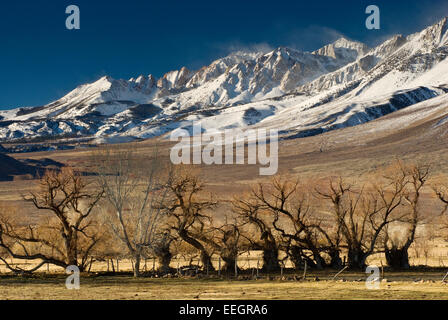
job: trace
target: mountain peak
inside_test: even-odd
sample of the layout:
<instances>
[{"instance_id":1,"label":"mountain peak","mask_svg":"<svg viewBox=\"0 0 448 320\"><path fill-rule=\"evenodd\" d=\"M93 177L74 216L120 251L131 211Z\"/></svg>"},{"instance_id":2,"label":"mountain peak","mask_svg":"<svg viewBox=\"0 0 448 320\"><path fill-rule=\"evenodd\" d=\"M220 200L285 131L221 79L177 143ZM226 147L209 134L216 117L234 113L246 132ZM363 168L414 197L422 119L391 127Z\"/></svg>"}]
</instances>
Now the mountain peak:
<instances>
[{"instance_id":1,"label":"mountain peak","mask_svg":"<svg viewBox=\"0 0 448 320\"><path fill-rule=\"evenodd\" d=\"M355 60L360 57L367 53L369 49L366 45L360 42L356 41L350 40L344 37L342 37L332 43L325 46L311 53L317 55L329 56L335 59L343 57L348 58Z\"/></svg>"},{"instance_id":2,"label":"mountain peak","mask_svg":"<svg viewBox=\"0 0 448 320\"><path fill-rule=\"evenodd\" d=\"M102 77L95 82L113 82L114 80L111 76L107 75L106 75Z\"/></svg>"},{"instance_id":3,"label":"mountain peak","mask_svg":"<svg viewBox=\"0 0 448 320\"><path fill-rule=\"evenodd\" d=\"M447 16L443 18L434 24L427 27L423 30L414 34L410 35L407 39L413 42L415 50L423 50L424 52L429 51L434 47L439 47L448 44L448 21Z\"/></svg>"},{"instance_id":4,"label":"mountain peak","mask_svg":"<svg viewBox=\"0 0 448 320\"><path fill-rule=\"evenodd\" d=\"M342 47L349 48L355 46L364 46L364 44L358 41L348 39L345 37L341 37L332 43L335 47Z\"/></svg>"},{"instance_id":5,"label":"mountain peak","mask_svg":"<svg viewBox=\"0 0 448 320\"><path fill-rule=\"evenodd\" d=\"M364 43L357 41L348 39L344 37L340 38L331 44L336 48L342 48L354 50L358 52L358 54L362 55L366 53L369 49Z\"/></svg>"},{"instance_id":6,"label":"mountain peak","mask_svg":"<svg viewBox=\"0 0 448 320\"><path fill-rule=\"evenodd\" d=\"M446 16L442 18L439 22L439 23L446 24L448 21L448 16Z\"/></svg>"},{"instance_id":7,"label":"mountain peak","mask_svg":"<svg viewBox=\"0 0 448 320\"><path fill-rule=\"evenodd\" d=\"M183 67L179 70L177 70L171 71L165 74L162 78L158 80L157 85L157 86L161 88L168 89L178 88L186 85L186 84L191 78L191 77L195 74L185 67Z\"/></svg>"},{"instance_id":8,"label":"mountain peak","mask_svg":"<svg viewBox=\"0 0 448 320\"><path fill-rule=\"evenodd\" d=\"M290 55L292 53L298 52L297 50L289 48L284 46L281 46L270 52L277 55Z\"/></svg>"}]
</instances>

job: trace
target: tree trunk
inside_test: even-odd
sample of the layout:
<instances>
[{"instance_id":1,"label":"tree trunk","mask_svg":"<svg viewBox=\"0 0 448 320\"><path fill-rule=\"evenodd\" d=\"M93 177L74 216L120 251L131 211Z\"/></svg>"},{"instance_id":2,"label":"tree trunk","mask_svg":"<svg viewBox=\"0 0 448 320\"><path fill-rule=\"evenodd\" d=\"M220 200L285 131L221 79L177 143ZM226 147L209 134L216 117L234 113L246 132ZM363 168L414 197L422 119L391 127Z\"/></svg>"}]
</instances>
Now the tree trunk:
<instances>
[{"instance_id":1,"label":"tree trunk","mask_svg":"<svg viewBox=\"0 0 448 320\"><path fill-rule=\"evenodd\" d=\"M296 270L303 269L305 265L305 261L307 263L307 267L313 269L311 268L316 268L316 264L314 260L305 255L302 248L298 246L291 246L290 250L289 251L289 257L294 266Z\"/></svg>"},{"instance_id":2,"label":"tree trunk","mask_svg":"<svg viewBox=\"0 0 448 320\"><path fill-rule=\"evenodd\" d=\"M315 263L315 265L316 269L321 270L323 270L326 265L325 261L317 250L315 252L313 249L313 256Z\"/></svg>"},{"instance_id":3,"label":"tree trunk","mask_svg":"<svg viewBox=\"0 0 448 320\"><path fill-rule=\"evenodd\" d=\"M205 250L201 252L201 261L203 265L204 271L207 267L208 265L208 271L214 271L214 267L213 267L210 255L205 251Z\"/></svg>"},{"instance_id":4,"label":"tree trunk","mask_svg":"<svg viewBox=\"0 0 448 320\"><path fill-rule=\"evenodd\" d=\"M294 266L294 267L296 270L301 269L304 267L304 262L302 250L300 247L296 246L291 246L288 251L288 254L289 258Z\"/></svg>"},{"instance_id":5,"label":"tree trunk","mask_svg":"<svg viewBox=\"0 0 448 320\"><path fill-rule=\"evenodd\" d=\"M364 270L366 266L365 262L367 257L367 255L361 249L357 248L351 249L349 248L347 256L348 256L348 260L347 262L350 269L359 269Z\"/></svg>"},{"instance_id":6,"label":"tree trunk","mask_svg":"<svg viewBox=\"0 0 448 320\"><path fill-rule=\"evenodd\" d=\"M134 269L134 277L140 277L140 270L141 256L140 254L136 254L135 256Z\"/></svg>"},{"instance_id":7,"label":"tree trunk","mask_svg":"<svg viewBox=\"0 0 448 320\"><path fill-rule=\"evenodd\" d=\"M236 259L233 257L222 257L222 259L224 262L224 266L222 267L222 271L226 273L233 272L234 272L235 268Z\"/></svg>"},{"instance_id":8,"label":"tree trunk","mask_svg":"<svg viewBox=\"0 0 448 320\"><path fill-rule=\"evenodd\" d=\"M208 264L209 267L209 271L214 271L214 268L211 262L211 258L209 254L207 252L205 248L200 242L193 238L189 236L187 232L185 230L181 230L179 233L180 238L192 246L200 251L200 253L201 261L205 269L206 268Z\"/></svg>"},{"instance_id":9,"label":"tree trunk","mask_svg":"<svg viewBox=\"0 0 448 320\"><path fill-rule=\"evenodd\" d=\"M266 272L276 272L280 270L280 267L278 257L279 250L275 239L269 231L264 231L261 235L263 255L263 266L262 270Z\"/></svg>"},{"instance_id":10,"label":"tree trunk","mask_svg":"<svg viewBox=\"0 0 448 320\"><path fill-rule=\"evenodd\" d=\"M330 260L330 267L334 269L341 269L343 264L342 259L341 259L339 250L333 249L332 248L329 252Z\"/></svg>"},{"instance_id":11,"label":"tree trunk","mask_svg":"<svg viewBox=\"0 0 448 320\"><path fill-rule=\"evenodd\" d=\"M76 249L76 244L73 244L74 241L72 233L67 232L67 235L66 233L62 233L63 238L65 238L64 241L66 254L67 264L69 266L71 265L78 266L78 265L76 253L75 247Z\"/></svg>"},{"instance_id":12,"label":"tree trunk","mask_svg":"<svg viewBox=\"0 0 448 320\"><path fill-rule=\"evenodd\" d=\"M263 266L262 270L266 272L276 272L280 270L280 267L278 257L278 251L277 247L273 246L269 246L264 248L263 253Z\"/></svg>"},{"instance_id":13,"label":"tree trunk","mask_svg":"<svg viewBox=\"0 0 448 320\"><path fill-rule=\"evenodd\" d=\"M157 257L158 265L158 271L162 273L166 273L170 272L171 268L170 267L170 263L172 258L172 254L170 251L170 246L168 245L166 246L162 246L156 249L155 253Z\"/></svg>"},{"instance_id":14,"label":"tree trunk","mask_svg":"<svg viewBox=\"0 0 448 320\"><path fill-rule=\"evenodd\" d=\"M221 253L221 257L225 264L224 265L222 268L222 271L226 273L234 272L235 268L235 264L237 260L237 253L236 255L233 251L232 253Z\"/></svg>"},{"instance_id":15,"label":"tree trunk","mask_svg":"<svg viewBox=\"0 0 448 320\"><path fill-rule=\"evenodd\" d=\"M405 269L410 269L409 259L408 252L408 248L406 247L398 248L394 247L390 249L386 249L385 254L386 259L388 266L389 266L396 270Z\"/></svg>"}]
</instances>

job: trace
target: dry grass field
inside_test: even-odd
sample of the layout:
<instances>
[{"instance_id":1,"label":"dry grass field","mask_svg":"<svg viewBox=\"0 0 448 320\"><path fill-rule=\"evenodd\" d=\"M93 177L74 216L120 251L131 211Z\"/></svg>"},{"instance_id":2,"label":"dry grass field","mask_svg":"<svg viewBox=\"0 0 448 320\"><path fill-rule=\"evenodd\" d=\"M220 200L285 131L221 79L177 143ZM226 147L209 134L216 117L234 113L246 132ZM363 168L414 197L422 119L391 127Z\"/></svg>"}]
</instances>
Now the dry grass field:
<instances>
[{"instance_id":1,"label":"dry grass field","mask_svg":"<svg viewBox=\"0 0 448 320\"><path fill-rule=\"evenodd\" d=\"M269 281L265 279L253 280L219 279L163 279L145 278L135 279L130 276L123 275L113 276L95 276L91 275L81 276L80 290L69 290L65 288L65 279L64 275L56 276L35 276L34 278L0 277L0 299L17 300L25 299L52 300L106 300L113 299L136 300L176 300L180 299L193 300L236 300L240 299L249 300L319 300L323 299L336 300L353 300L376 299L401 300L430 299L444 300L448 299L448 285L441 282L444 273L440 271L430 271L426 272L386 273L387 281L382 282L378 290L367 290L364 280L367 275L360 273L348 273L340 276L335 280L330 280L335 274L314 273L309 275L305 281L283 281L276 279ZM315 281L316 276L323 280Z\"/></svg>"}]
</instances>

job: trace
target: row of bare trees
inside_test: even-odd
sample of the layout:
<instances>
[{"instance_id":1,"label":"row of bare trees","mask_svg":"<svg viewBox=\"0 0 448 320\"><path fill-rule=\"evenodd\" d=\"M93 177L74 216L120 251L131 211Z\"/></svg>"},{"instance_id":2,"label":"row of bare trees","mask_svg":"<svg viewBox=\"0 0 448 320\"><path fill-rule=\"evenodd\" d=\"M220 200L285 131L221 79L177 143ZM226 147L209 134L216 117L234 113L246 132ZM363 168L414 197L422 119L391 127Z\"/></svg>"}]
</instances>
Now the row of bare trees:
<instances>
[{"instance_id":1,"label":"row of bare trees","mask_svg":"<svg viewBox=\"0 0 448 320\"><path fill-rule=\"evenodd\" d=\"M263 269L267 272L276 272L288 260L298 270L306 264L313 268L341 268L344 256L349 268L364 268L370 256L380 253L384 255L389 266L399 269L409 268L409 249L416 239L417 228L428 220L442 218L437 212L429 212L422 202L422 195L426 189L446 209L448 205L448 190L441 185L431 188L427 186L430 173L429 166L399 162L368 177L368 183L350 183L341 177L327 180L305 181L276 178L268 183L261 183L253 187L249 193L238 196L230 201L217 201L213 195L207 193L198 175L188 167L163 165L156 152L148 159L131 149L108 148L94 153L93 160L96 175L86 177L69 168L58 171L48 171L40 181L37 190L23 198L37 209L34 214L23 214L16 208L2 206L0 218L0 260L11 270L18 273L36 271L45 264L51 264L65 268L74 264L86 272L94 261L120 257L131 258L135 277L141 276L141 260L150 257L157 258L160 272L169 272L172 258L187 252L197 252L203 268L212 271L216 268L211 258L218 255L224 263L222 271L233 271L239 254L253 250L262 251ZM26 270L6 258L34 261L36 265ZM230 208L224 214L215 214L224 205Z\"/></svg>"}]
</instances>

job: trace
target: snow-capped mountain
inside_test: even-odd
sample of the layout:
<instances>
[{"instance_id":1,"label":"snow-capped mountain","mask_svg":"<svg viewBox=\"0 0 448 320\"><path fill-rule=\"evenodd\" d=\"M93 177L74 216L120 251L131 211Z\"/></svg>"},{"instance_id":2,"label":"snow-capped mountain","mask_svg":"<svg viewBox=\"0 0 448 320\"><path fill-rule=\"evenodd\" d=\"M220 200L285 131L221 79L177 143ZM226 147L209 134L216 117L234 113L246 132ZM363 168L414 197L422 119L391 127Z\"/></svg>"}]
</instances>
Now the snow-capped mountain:
<instances>
[{"instance_id":1,"label":"snow-capped mountain","mask_svg":"<svg viewBox=\"0 0 448 320\"><path fill-rule=\"evenodd\" d=\"M0 111L0 139L7 141L40 137L88 137L116 141L157 136L181 127L188 127L192 121L199 121L205 130L222 130L227 128L260 126L279 129L284 134L301 137L339 128L361 124L395 111L448 92L448 24L446 18L420 32L408 36L396 35L373 49L361 43L342 38L313 52L304 52L284 47L278 48L267 53L257 52L250 53L238 52L213 62L209 65L195 71L185 68L169 72L157 80L153 75L143 75L127 80L120 80L104 77L93 83L82 85L60 99L45 106Z\"/></svg>"}]
</instances>

